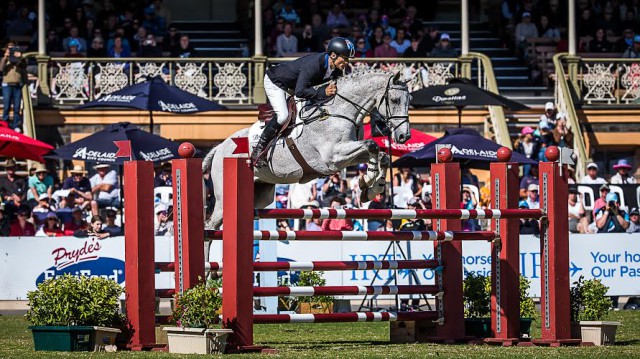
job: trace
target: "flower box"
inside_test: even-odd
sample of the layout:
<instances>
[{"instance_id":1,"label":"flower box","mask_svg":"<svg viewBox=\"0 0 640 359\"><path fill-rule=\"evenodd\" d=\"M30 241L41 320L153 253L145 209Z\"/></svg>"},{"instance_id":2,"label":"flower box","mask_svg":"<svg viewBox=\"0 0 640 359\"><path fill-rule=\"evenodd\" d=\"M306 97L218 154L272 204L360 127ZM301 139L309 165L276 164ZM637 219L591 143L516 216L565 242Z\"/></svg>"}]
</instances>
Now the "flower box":
<instances>
[{"instance_id":1,"label":"flower box","mask_svg":"<svg viewBox=\"0 0 640 359\"><path fill-rule=\"evenodd\" d=\"M195 328L171 327L166 327L162 329L167 332L169 353L192 354L221 354L225 353L228 335L234 332L230 329L217 329Z\"/></svg>"},{"instance_id":2,"label":"flower box","mask_svg":"<svg viewBox=\"0 0 640 359\"><path fill-rule=\"evenodd\" d=\"M105 327L91 326L30 326L34 340L34 346L36 351L102 351L106 345L114 345L116 336L121 331L118 329Z\"/></svg>"}]
</instances>

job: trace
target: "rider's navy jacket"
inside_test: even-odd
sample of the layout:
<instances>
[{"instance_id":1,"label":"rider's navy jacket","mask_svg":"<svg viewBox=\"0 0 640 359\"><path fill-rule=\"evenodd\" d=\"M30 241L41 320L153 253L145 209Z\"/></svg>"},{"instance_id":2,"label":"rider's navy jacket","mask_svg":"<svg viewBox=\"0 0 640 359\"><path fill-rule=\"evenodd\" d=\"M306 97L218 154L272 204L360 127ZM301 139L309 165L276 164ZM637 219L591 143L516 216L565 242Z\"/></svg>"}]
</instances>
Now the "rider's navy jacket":
<instances>
[{"instance_id":1,"label":"rider's navy jacket","mask_svg":"<svg viewBox=\"0 0 640 359\"><path fill-rule=\"evenodd\" d=\"M318 53L305 56L290 62L281 63L268 69L266 73L274 84L285 91L294 90L296 97L305 99L322 100L327 98L325 91L326 85L318 88L313 88L329 79L324 79L328 65L328 56L324 53ZM342 71L336 68L331 74L330 78L334 79L342 75Z\"/></svg>"}]
</instances>

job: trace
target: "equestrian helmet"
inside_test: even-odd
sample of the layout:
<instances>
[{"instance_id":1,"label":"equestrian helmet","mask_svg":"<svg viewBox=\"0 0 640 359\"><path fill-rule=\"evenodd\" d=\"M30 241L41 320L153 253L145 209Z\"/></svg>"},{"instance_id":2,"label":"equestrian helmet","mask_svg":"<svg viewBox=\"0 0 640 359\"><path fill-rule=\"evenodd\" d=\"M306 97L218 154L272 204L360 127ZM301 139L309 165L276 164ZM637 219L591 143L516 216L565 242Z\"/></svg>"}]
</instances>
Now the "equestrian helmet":
<instances>
[{"instance_id":1,"label":"equestrian helmet","mask_svg":"<svg viewBox=\"0 0 640 359\"><path fill-rule=\"evenodd\" d=\"M334 37L329 43L327 47L327 54L335 53L339 56L345 56L343 57L353 58L355 54L355 48L352 42L346 38L338 37Z\"/></svg>"}]
</instances>

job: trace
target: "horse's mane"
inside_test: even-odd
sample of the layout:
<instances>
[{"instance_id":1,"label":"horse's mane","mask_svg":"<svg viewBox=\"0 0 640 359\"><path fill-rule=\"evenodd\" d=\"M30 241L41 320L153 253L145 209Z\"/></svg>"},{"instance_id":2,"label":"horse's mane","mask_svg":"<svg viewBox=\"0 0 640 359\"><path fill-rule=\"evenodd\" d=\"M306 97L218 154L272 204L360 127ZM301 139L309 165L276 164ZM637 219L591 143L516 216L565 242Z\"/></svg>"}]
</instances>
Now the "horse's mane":
<instances>
[{"instance_id":1,"label":"horse's mane","mask_svg":"<svg viewBox=\"0 0 640 359\"><path fill-rule=\"evenodd\" d=\"M366 70L357 70L347 75L338 78L337 82L338 84L346 82L348 83L360 81L364 80L362 78L383 76L387 79L393 75L391 72L378 69L370 69Z\"/></svg>"}]
</instances>

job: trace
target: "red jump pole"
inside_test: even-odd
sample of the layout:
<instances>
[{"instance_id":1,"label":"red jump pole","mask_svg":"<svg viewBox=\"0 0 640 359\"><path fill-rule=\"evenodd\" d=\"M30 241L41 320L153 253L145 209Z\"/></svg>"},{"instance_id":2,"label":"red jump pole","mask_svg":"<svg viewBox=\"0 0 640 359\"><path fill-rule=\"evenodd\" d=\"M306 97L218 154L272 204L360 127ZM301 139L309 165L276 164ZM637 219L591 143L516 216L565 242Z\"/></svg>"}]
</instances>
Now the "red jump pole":
<instances>
[{"instance_id":1,"label":"red jump pole","mask_svg":"<svg viewBox=\"0 0 640 359\"><path fill-rule=\"evenodd\" d=\"M500 238L500 242L492 244L492 272L491 321L493 337L499 340L518 340L520 336L520 315L519 280L520 269L519 264L519 220L502 218L492 221L492 228ZM497 154L499 162L490 164L491 178L490 184L493 208L502 210L517 208L519 199L518 163L510 162L512 151L506 147L501 147Z\"/></svg>"},{"instance_id":2,"label":"red jump pole","mask_svg":"<svg viewBox=\"0 0 640 359\"><path fill-rule=\"evenodd\" d=\"M223 326L235 331L231 343L237 350L253 346L253 230L254 198L253 169L249 159L245 157L235 157L223 159L224 189L223 205L224 209L223 226L223 258L224 262L223 273Z\"/></svg>"},{"instance_id":3,"label":"red jump pole","mask_svg":"<svg viewBox=\"0 0 640 359\"><path fill-rule=\"evenodd\" d=\"M541 237L541 305L542 341L564 341L571 339L570 320L570 291L569 268L569 256L568 201L568 173L566 165L556 162L560 155L558 147L552 146L545 151L545 156L550 162L540 162L540 204L547 217L543 222Z\"/></svg>"},{"instance_id":4,"label":"red jump pole","mask_svg":"<svg viewBox=\"0 0 640 359\"><path fill-rule=\"evenodd\" d=\"M173 197L174 219L175 281L175 293L181 293L197 284L204 279L204 230L203 226L204 220L204 212L202 172L202 158L189 158L195 151L183 151L179 154L185 158L172 160ZM180 144L180 149L193 148L193 144L187 143Z\"/></svg>"},{"instance_id":5,"label":"red jump pole","mask_svg":"<svg viewBox=\"0 0 640 359\"><path fill-rule=\"evenodd\" d=\"M437 328L437 337L449 341L456 341L464 338L464 317L462 283L463 278L462 255L462 242L435 242L434 247L434 258L441 261L444 269L436 274L436 283L444 293L443 297L436 299L437 312L443 321ZM431 164L432 187L435 198L431 200L435 209L449 209L460 208L460 186L461 180L459 163L449 163L453 157L451 151L447 148L441 148L437 155L440 163ZM461 231L461 220L445 219L438 219L434 229L438 231Z\"/></svg>"},{"instance_id":6,"label":"red jump pole","mask_svg":"<svg viewBox=\"0 0 640 359\"><path fill-rule=\"evenodd\" d=\"M134 350L141 350L155 345L155 271L154 248L153 188L154 172L153 162L147 161L129 161L124 163L124 203L126 203L125 220L125 247L126 311L133 330L133 335L128 345Z\"/></svg>"}]
</instances>

